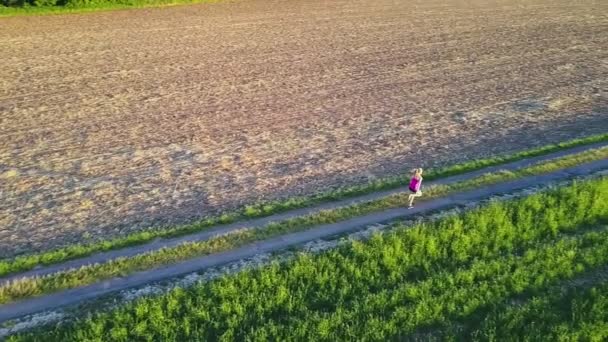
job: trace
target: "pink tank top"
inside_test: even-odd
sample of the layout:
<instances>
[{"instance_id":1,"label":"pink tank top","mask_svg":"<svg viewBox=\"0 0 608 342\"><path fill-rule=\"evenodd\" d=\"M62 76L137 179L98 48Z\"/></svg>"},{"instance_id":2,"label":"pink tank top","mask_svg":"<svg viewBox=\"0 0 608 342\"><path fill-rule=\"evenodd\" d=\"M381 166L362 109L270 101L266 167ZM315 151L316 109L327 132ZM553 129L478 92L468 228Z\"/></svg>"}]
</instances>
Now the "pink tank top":
<instances>
[{"instance_id":1,"label":"pink tank top","mask_svg":"<svg viewBox=\"0 0 608 342\"><path fill-rule=\"evenodd\" d=\"M413 177L410 182L409 187L410 190L415 192L419 191L421 185L422 179L417 179L414 177Z\"/></svg>"}]
</instances>

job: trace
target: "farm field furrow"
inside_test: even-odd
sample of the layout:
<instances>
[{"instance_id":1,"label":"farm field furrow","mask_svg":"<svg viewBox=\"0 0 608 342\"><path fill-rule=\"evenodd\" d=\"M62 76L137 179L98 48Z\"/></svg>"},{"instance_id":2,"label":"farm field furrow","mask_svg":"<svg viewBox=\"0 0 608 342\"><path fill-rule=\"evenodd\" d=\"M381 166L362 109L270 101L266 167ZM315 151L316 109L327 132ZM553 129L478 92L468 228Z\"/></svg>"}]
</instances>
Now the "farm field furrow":
<instances>
[{"instance_id":1,"label":"farm field furrow","mask_svg":"<svg viewBox=\"0 0 608 342\"><path fill-rule=\"evenodd\" d=\"M0 59L6 62L0 71L0 258L34 250L47 250L75 243L118 237L154 225L181 223L257 201L285 198L401 173L416 166L435 167L608 131L608 3L596 1L536 0L523 3L504 0L481 1L353 0L322 1L250 0L178 7L70 15L0 18Z\"/></svg>"}]
</instances>

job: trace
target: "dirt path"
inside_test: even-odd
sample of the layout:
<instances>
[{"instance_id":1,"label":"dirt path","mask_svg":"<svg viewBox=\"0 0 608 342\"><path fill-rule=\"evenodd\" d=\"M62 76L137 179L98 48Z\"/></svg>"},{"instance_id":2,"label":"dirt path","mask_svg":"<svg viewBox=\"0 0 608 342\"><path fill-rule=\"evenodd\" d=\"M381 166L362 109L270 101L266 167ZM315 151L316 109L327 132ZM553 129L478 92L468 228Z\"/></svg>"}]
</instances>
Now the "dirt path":
<instances>
[{"instance_id":1,"label":"dirt path","mask_svg":"<svg viewBox=\"0 0 608 342\"><path fill-rule=\"evenodd\" d=\"M413 209L398 208L362 216L338 223L318 226L309 230L293 233L251 244L237 249L201 257L155 269L140 272L121 278L115 278L79 288L67 290L49 295L4 305L0 305L0 323L9 320L38 312L75 304L114 292L195 272L206 268L218 266L231 262L251 257L261 253L271 252L302 244L309 241L350 232L375 223L382 223L426 212L462 205L494 196L512 192L536 186L541 186L575 177L582 176L608 169L608 160L601 160L538 176L534 176L477 189L421 203Z\"/></svg>"},{"instance_id":2,"label":"dirt path","mask_svg":"<svg viewBox=\"0 0 608 342\"><path fill-rule=\"evenodd\" d=\"M170 239L158 239L142 245L129 247L117 250L99 253L86 257L69 261L63 263L34 269L29 271L0 278L0 285L4 283L27 277L41 276L96 263L104 263L120 257L128 257L165 248L170 248L188 242L204 241L216 236L227 234L236 230L262 228L272 222L277 222L329 209L348 206L357 203L369 201L404 192L402 188L391 190L375 192L370 194L322 204L315 206L294 210L262 218L249 220L215 227L197 233ZM608 146L606 142L577 147L541 156L529 158L496 166L489 167L459 175L448 177L431 182L426 182L424 186L443 185L452 184L475 178L483 174L500 170L514 171L539 162L575 154L588 150Z\"/></svg>"},{"instance_id":3,"label":"dirt path","mask_svg":"<svg viewBox=\"0 0 608 342\"><path fill-rule=\"evenodd\" d=\"M75 15L0 19L0 175L0 257L95 239L113 237L154 224L181 222L253 201L297 195L395 173L416 166L442 165L499 152L507 152L608 130L608 3L600 1L536 0L532 1L362 0L245 0L232 3Z\"/></svg>"}]
</instances>

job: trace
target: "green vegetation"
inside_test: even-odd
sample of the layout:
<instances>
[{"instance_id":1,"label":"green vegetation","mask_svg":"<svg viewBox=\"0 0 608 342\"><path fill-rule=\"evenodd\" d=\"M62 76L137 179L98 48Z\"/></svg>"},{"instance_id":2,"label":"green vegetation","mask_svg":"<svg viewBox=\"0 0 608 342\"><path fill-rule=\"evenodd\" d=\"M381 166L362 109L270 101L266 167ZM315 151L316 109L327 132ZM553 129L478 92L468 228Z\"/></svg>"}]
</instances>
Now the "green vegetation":
<instances>
[{"instance_id":1,"label":"green vegetation","mask_svg":"<svg viewBox=\"0 0 608 342\"><path fill-rule=\"evenodd\" d=\"M399 194L373 201L316 213L270 224L259 229L240 230L204 241L183 244L172 248L168 248L127 258L119 258L106 263L87 266L38 278L25 278L0 286L0 303L4 303L61 290L85 285L106 279L181 261L196 257L233 249L254 242L292 232L304 230L317 225L338 222L350 218L390 208L406 206L408 194ZM598 159L608 158L608 148L601 148L553 160L542 162L514 172L501 172L488 174L461 183L433 188L426 195L434 197L498 182L551 171ZM608 201L608 191L604 200Z\"/></svg>"},{"instance_id":2,"label":"green vegetation","mask_svg":"<svg viewBox=\"0 0 608 342\"><path fill-rule=\"evenodd\" d=\"M389 233L375 235L367 242L355 242L319 255L300 254L295 260L227 276L186 289L176 289L165 295L141 299L107 312L99 312L75 322L12 337L8 341L159 340L168 341L203 340L392 340L426 329L440 328L490 312L498 305L523 294L543 293L563 280L571 279L608 264L608 177L573 184L515 200L491 203L483 207L432 222L420 223L412 227L399 226ZM502 339L517 335L501 335Z\"/></svg>"},{"instance_id":3,"label":"green vegetation","mask_svg":"<svg viewBox=\"0 0 608 342\"><path fill-rule=\"evenodd\" d=\"M205 3L216 2L219 0L4 0L0 2L0 17L5 16L38 15L53 14L76 13L82 13L98 11L137 8L166 6L199 3Z\"/></svg>"},{"instance_id":4,"label":"green vegetation","mask_svg":"<svg viewBox=\"0 0 608 342\"><path fill-rule=\"evenodd\" d=\"M505 301L474 319L469 319L460 326L450 326L435 334L436 340L485 340L489 341L504 340L503 336L508 336L509 340L550 341L606 341L608 337L608 283L602 283L596 286L589 287L585 285L566 286L561 290L539 294L522 304L516 305Z\"/></svg>"},{"instance_id":5,"label":"green vegetation","mask_svg":"<svg viewBox=\"0 0 608 342\"><path fill-rule=\"evenodd\" d=\"M23 255L10 259L0 260L0 276L30 270L39 265L50 265L87 256L99 252L107 251L145 243L157 238L167 238L180 236L204 230L214 226L260 217L264 217L294 209L312 206L318 204L357 196L382 190L394 189L405 185L407 175L379 179L363 185L340 188L307 197L294 197L286 200L269 202L247 206L239 210L214 217L210 217L191 224L169 227L165 227L153 230L135 233L115 239L84 244L76 244L55 250L37 254ZM554 145L550 145L520 152L515 154L477 160L425 172L425 181L430 181L477 170L487 167L547 154L568 148L600 142L608 141L608 134L604 134L581 139L577 139ZM504 171L501 180L511 179L516 176ZM384 206L384 208L399 206L405 203L400 200L391 205ZM480 182L489 185L491 176L486 176L486 183ZM433 190L437 194L441 193L441 188ZM550 164L545 163L540 167L548 168ZM462 188L466 188L467 184L461 184ZM328 215L325 211L319 215ZM432 192L426 194L427 199ZM554 167L561 167L553 163ZM470 182L468 186L474 185Z\"/></svg>"}]
</instances>

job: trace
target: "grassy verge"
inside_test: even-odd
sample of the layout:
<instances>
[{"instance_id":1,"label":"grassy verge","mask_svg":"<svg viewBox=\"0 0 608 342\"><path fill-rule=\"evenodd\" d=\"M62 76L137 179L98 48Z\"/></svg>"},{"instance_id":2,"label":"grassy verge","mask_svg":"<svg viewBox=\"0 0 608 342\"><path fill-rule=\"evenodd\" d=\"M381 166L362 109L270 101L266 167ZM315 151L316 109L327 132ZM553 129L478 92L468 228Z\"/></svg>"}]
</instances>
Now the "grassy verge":
<instances>
[{"instance_id":1,"label":"grassy verge","mask_svg":"<svg viewBox=\"0 0 608 342\"><path fill-rule=\"evenodd\" d=\"M196 257L233 249L254 242L296 231L301 231L320 224L332 223L376 211L398 206L404 206L407 200L406 195L396 195L374 201L317 213L271 224L260 229L241 230L204 241L183 244L172 248L168 248L127 258L119 258L103 264L95 264L38 278L24 278L0 286L0 303L4 303L85 285L106 279L181 261ZM608 157L608 147L537 164L515 172L491 174L450 186L443 186L430 192L435 196L498 182L505 180L554 170L560 167L572 166L582 162ZM603 201L608 208L608 181L590 191L580 191L596 201Z\"/></svg>"},{"instance_id":2,"label":"grassy verge","mask_svg":"<svg viewBox=\"0 0 608 342\"><path fill-rule=\"evenodd\" d=\"M50 265L87 256L99 252L107 251L145 243L157 238L167 238L185 235L207 229L214 226L255 218L268 216L289 210L312 206L318 204L361 195L383 190L393 189L405 186L406 174L394 177L389 177L376 180L363 185L340 188L307 197L294 197L286 200L269 202L247 206L239 210L226 213L220 216L206 218L191 224L163 228L130 234L124 237L85 244L77 244L42 253L19 256L15 258L0 260L0 276L30 270L39 265ZM519 160L544 155L573 147L608 141L608 133L569 141L554 145L549 145L508 155L472 161L434 170L428 170L425 174L425 180L430 181ZM505 173L502 177L510 177ZM547 165L538 167L549 167Z\"/></svg>"},{"instance_id":3,"label":"grassy verge","mask_svg":"<svg viewBox=\"0 0 608 342\"><path fill-rule=\"evenodd\" d=\"M89 2L85 4L70 6L35 6L9 7L0 5L0 17L26 16L37 15L72 14L95 12L104 11L143 8L162 7L200 3L214 3L222 0L125 0L116 2Z\"/></svg>"},{"instance_id":4,"label":"grassy verge","mask_svg":"<svg viewBox=\"0 0 608 342\"><path fill-rule=\"evenodd\" d=\"M295 260L228 276L187 289L176 289L165 295L141 299L107 312L100 312L74 322L11 337L8 341L154 340L173 341L196 340L383 340L400 339L420 328L442 323L499 303L512 296L531 291L542 291L560 280L573 278L585 272L608 264L608 229L599 225L608 219L607 178L583 182L508 202L496 202L460 215L418 225L409 229L401 227L387 234L379 234L365 242L355 242L319 255L302 254Z\"/></svg>"}]
</instances>

